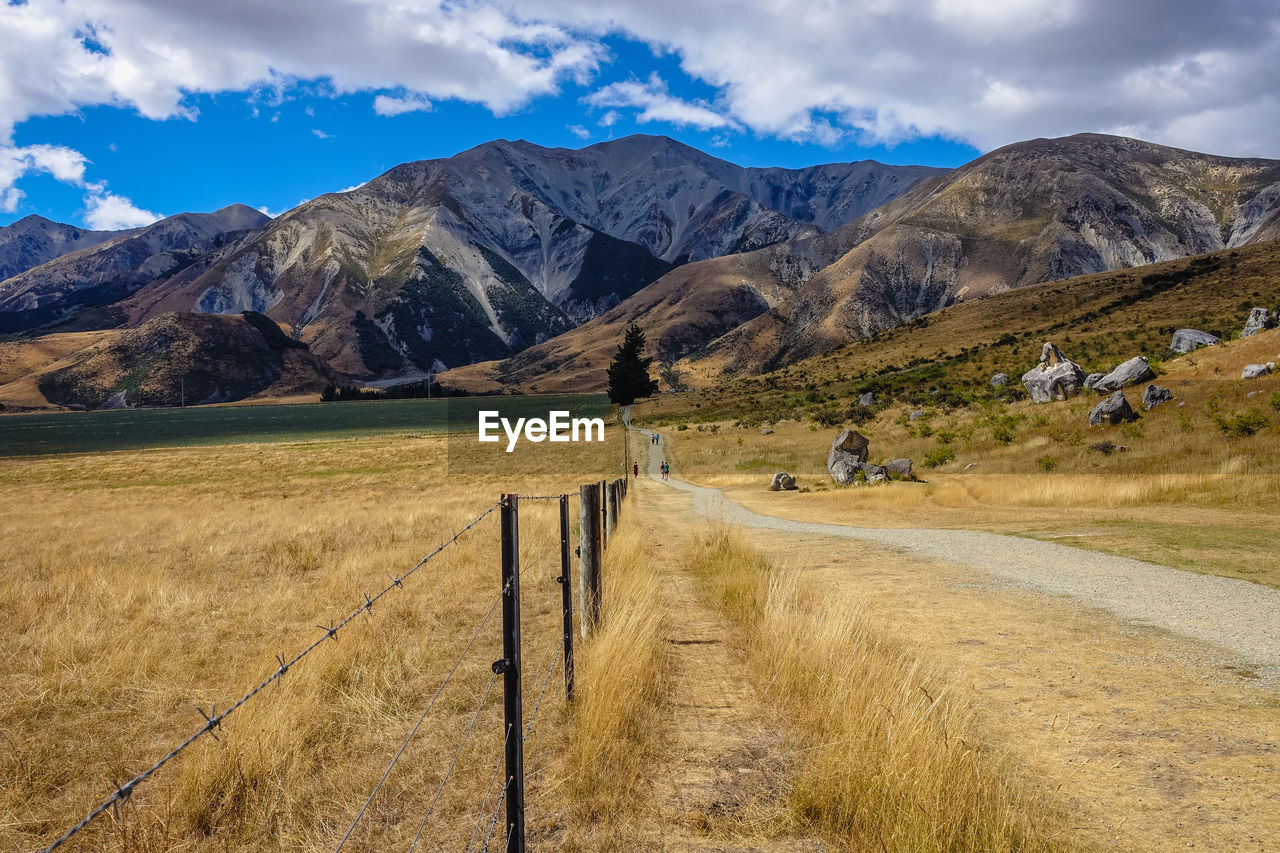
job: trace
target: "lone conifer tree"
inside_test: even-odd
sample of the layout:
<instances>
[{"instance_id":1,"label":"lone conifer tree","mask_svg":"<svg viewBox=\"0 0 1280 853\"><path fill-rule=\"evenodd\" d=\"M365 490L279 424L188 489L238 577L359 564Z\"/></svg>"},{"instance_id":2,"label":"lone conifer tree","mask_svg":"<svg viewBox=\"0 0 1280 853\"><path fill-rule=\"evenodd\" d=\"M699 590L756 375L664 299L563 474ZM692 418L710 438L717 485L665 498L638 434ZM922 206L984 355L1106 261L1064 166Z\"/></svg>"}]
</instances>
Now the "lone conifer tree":
<instances>
[{"instance_id":1,"label":"lone conifer tree","mask_svg":"<svg viewBox=\"0 0 1280 853\"><path fill-rule=\"evenodd\" d=\"M651 396L657 389L658 382L650 378L648 371L653 359L642 357L645 340L645 335L638 325L632 324L625 332L624 339L607 370L608 378L608 396L612 402L622 405L629 405L637 399Z\"/></svg>"}]
</instances>

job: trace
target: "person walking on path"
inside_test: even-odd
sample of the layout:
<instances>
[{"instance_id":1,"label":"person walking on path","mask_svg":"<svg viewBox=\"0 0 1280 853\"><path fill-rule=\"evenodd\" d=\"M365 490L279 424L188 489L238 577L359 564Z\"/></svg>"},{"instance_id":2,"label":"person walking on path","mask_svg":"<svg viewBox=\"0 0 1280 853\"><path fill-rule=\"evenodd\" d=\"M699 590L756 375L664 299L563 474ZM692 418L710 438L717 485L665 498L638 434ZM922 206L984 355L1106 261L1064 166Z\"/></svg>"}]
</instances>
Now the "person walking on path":
<instances>
[{"instance_id":1,"label":"person walking on path","mask_svg":"<svg viewBox=\"0 0 1280 853\"><path fill-rule=\"evenodd\" d=\"M633 478L639 479L638 461L637 463L633 463Z\"/></svg>"},{"instance_id":2,"label":"person walking on path","mask_svg":"<svg viewBox=\"0 0 1280 853\"><path fill-rule=\"evenodd\" d=\"M668 479L669 471L670 469L669 464L665 460L661 464L661 468L662 478L664 481Z\"/></svg>"}]
</instances>

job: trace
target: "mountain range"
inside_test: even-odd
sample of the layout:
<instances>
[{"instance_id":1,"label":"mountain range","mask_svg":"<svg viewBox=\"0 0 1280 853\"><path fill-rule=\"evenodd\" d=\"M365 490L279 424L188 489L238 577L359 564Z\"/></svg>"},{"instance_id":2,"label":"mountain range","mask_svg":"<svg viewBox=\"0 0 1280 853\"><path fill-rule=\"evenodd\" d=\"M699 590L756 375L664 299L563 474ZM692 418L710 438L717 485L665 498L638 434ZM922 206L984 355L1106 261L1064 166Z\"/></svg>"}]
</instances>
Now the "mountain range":
<instances>
[{"instance_id":1,"label":"mountain range","mask_svg":"<svg viewBox=\"0 0 1280 853\"><path fill-rule=\"evenodd\" d=\"M240 204L209 214L182 214L130 232L87 232L32 217L0 230L0 332L27 339L50 333L138 328L175 314L262 314L315 356L307 374L370 381L446 370L445 383L465 387L598 388L623 326L638 322L661 360L698 359L700 376L772 369L903 323L958 302L1044 281L1147 264L1280 237L1280 161L1221 158L1118 137L1085 134L1009 145L953 170L862 162L789 169L743 168L663 137L633 136L574 151L496 140L450 158L403 164L353 190L320 196L272 220ZM212 326L183 325L188 336Z\"/></svg>"}]
</instances>

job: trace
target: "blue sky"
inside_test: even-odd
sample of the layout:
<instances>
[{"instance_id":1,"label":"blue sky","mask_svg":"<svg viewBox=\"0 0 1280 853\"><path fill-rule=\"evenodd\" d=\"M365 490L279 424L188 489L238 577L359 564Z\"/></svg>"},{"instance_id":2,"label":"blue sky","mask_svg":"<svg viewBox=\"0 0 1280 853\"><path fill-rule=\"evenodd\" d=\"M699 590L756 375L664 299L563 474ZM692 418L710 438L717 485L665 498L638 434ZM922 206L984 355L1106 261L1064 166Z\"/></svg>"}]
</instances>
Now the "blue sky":
<instances>
[{"instance_id":1,"label":"blue sky","mask_svg":"<svg viewBox=\"0 0 1280 853\"><path fill-rule=\"evenodd\" d=\"M1121 7L1091 0L936 0L932 3L741 1L729 16L723 3L559 0L424 2L408 7L382 0L317 0L305 6L244 0L13 0L1 7L0 104L0 226L32 213L87 227L126 227L165 215L240 202L279 213L317 195L358 184L404 161L448 156L496 137L574 148L636 132L664 134L741 165L799 166L870 158L890 163L956 166L1009 141L1084 131L1115 132L1214 153L1279 157L1280 13L1273 2L1237 0L1209 9L1203 4L1136 0Z\"/></svg>"}]
</instances>

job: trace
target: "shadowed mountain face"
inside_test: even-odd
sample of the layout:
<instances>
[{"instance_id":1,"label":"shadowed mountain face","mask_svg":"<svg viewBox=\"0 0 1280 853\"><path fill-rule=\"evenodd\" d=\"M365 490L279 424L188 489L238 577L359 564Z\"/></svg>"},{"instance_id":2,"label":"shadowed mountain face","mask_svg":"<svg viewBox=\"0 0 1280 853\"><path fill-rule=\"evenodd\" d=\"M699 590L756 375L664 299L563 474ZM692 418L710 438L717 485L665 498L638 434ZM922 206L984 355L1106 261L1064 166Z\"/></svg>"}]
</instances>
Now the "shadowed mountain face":
<instances>
[{"instance_id":1,"label":"shadowed mountain face","mask_svg":"<svg viewBox=\"0 0 1280 853\"><path fill-rule=\"evenodd\" d=\"M682 262L745 251L819 233L828 225L849 221L937 170L858 163L799 170L743 169L661 137L630 137L580 150L546 149L524 142L492 142L448 159L404 164L350 192L323 196L278 218L262 230L137 293L125 306L133 323L167 310L262 311L288 327L338 370L361 379L406 374L506 356L553 337L611 309Z\"/></svg>"},{"instance_id":2,"label":"shadowed mountain face","mask_svg":"<svg viewBox=\"0 0 1280 853\"><path fill-rule=\"evenodd\" d=\"M244 205L232 205L210 214L186 213L164 219L143 228L120 232L91 232L77 241L86 245L0 281L0 332L21 331L53 323L94 308L93 315L82 320L97 326L117 325L121 315L103 311L148 284L167 279L201 257L241 235L270 221L265 215ZM57 226L49 231L60 233L70 226Z\"/></svg>"},{"instance_id":3,"label":"shadowed mountain face","mask_svg":"<svg viewBox=\"0 0 1280 853\"><path fill-rule=\"evenodd\" d=\"M283 395L318 392L336 379L330 370L302 344L292 339L265 316L248 312L238 315L162 314L137 328L111 333L106 341L81 351L74 364L47 372L37 380L41 392L52 402L94 409L226 402L264 393Z\"/></svg>"},{"instance_id":4,"label":"shadowed mountain face","mask_svg":"<svg viewBox=\"0 0 1280 853\"><path fill-rule=\"evenodd\" d=\"M731 372L765 369L827 351L958 302L1034 283L1132 267L1280 238L1280 161L1212 157L1122 138L1087 134L1060 139L1031 141L1000 149L914 190L830 235L849 243L849 251L811 277L782 303L713 343L710 363Z\"/></svg>"},{"instance_id":5,"label":"shadowed mountain face","mask_svg":"<svg viewBox=\"0 0 1280 853\"><path fill-rule=\"evenodd\" d=\"M1137 266L1280 237L1280 161L1218 158L1116 137L1087 134L1052 140L1036 140L1006 147L953 171L920 183L902 196L835 230L730 258L711 259L683 266L591 323L499 365L479 366L458 376L465 384L479 377L526 385L542 372L542 388L599 387L599 365L628 323L640 323L662 359L698 355L700 374L761 371L824 352L958 302L1040 282Z\"/></svg>"},{"instance_id":6,"label":"shadowed mountain face","mask_svg":"<svg viewBox=\"0 0 1280 853\"><path fill-rule=\"evenodd\" d=\"M72 252L132 233L132 231L91 231L52 221L36 215L30 215L6 227L0 227L0 282L8 278Z\"/></svg>"}]
</instances>

